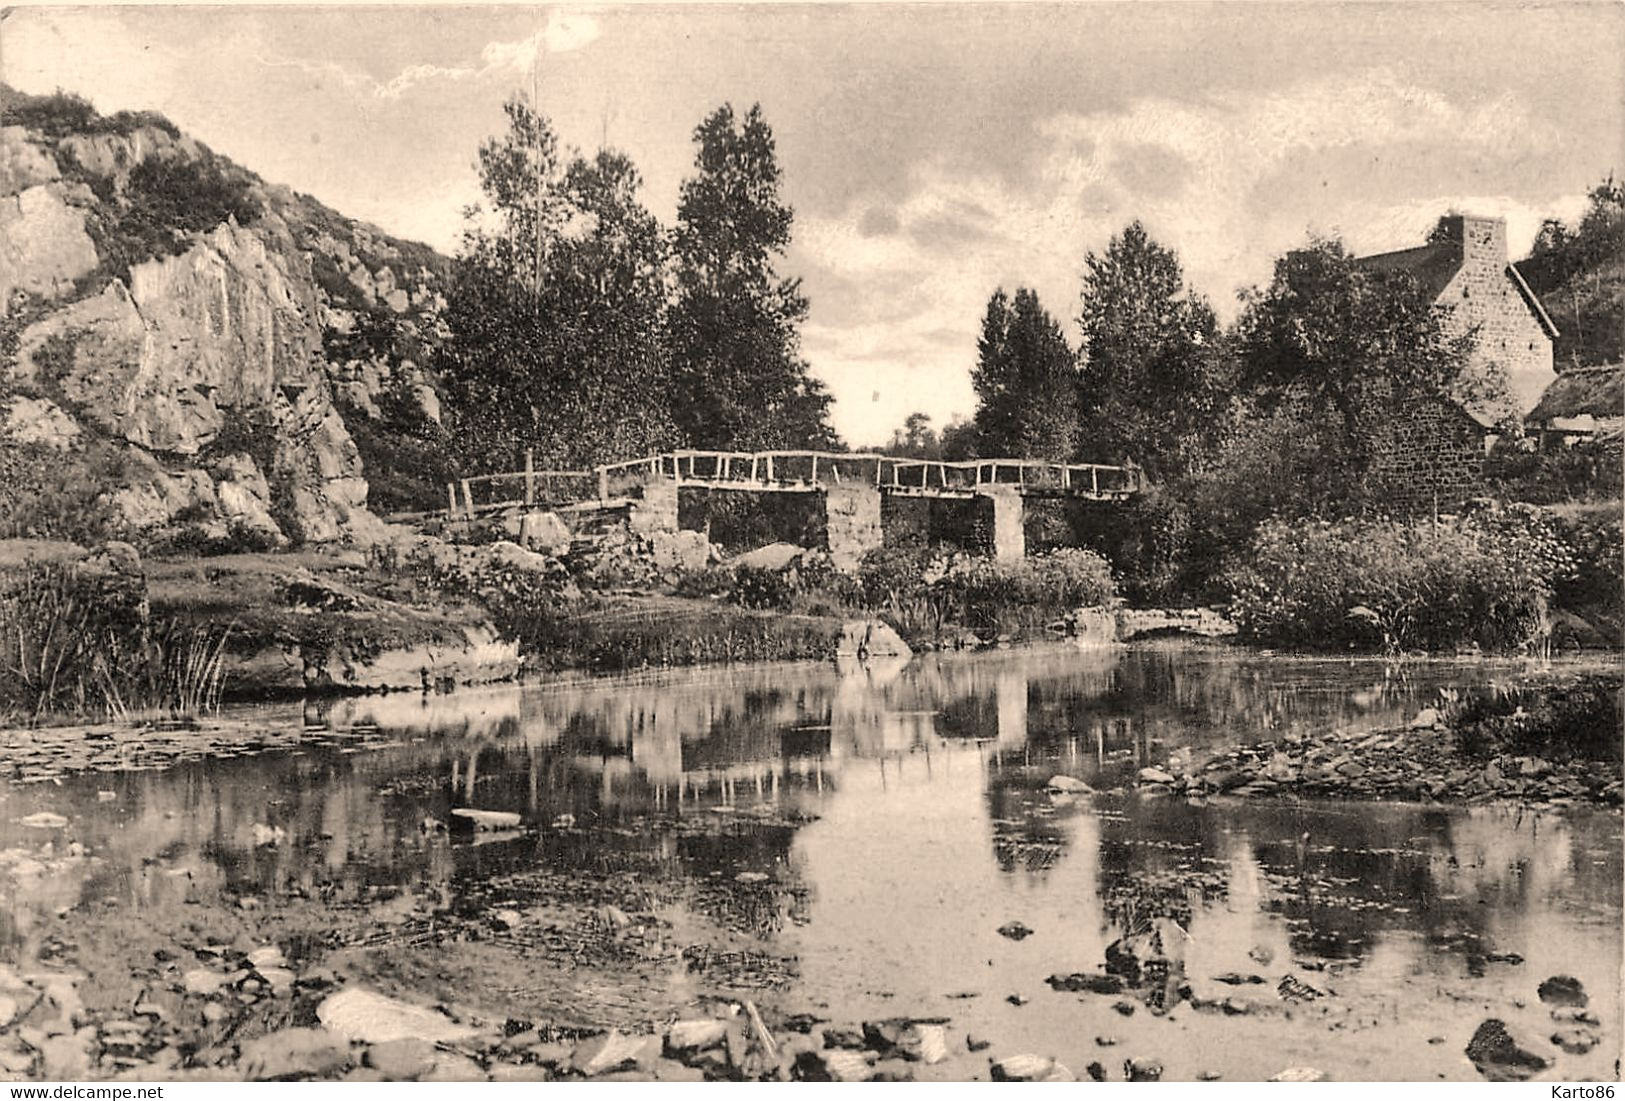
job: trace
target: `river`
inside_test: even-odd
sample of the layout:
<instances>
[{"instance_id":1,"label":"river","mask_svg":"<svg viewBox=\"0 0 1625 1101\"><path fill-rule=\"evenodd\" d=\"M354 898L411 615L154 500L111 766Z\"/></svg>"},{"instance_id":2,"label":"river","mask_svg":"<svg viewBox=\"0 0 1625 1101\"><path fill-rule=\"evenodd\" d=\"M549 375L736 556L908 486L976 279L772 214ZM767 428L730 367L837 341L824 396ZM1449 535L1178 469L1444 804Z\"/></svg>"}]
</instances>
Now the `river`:
<instances>
[{"instance_id":1,"label":"river","mask_svg":"<svg viewBox=\"0 0 1625 1101\"><path fill-rule=\"evenodd\" d=\"M921 1077L986 1077L987 1058L1035 1050L1074 1068L1154 1055L1172 1078L1262 1079L1288 1066L1312 1066L1337 1079L1476 1079L1462 1049L1480 1021L1496 1016L1543 1043L1554 1027L1535 987L1554 973L1582 980L1605 1041L1588 1055L1562 1055L1554 1079L1613 1078L1620 1053L1622 823L1618 811L1387 803L1148 799L1122 787L1141 764L1294 733L1399 725L1447 690L1476 691L1525 669L1514 662L1296 658L1213 647L1150 644L1112 649L1020 648L845 670L819 664L701 669L606 681L353 698L235 711L244 728L302 729L304 741L167 767L91 773L3 789L0 934L14 963L77 967L90 975L88 1000L125 998L151 955L270 941L392 993L464 1004L495 1016L636 1028L709 991L738 992L774 1009L843 1022L898 1015L949 1019L958 1054ZM1237 1012L1120 1013L1113 997L1052 991L1049 974L1100 969L1105 946L1149 913L1177 919L1187 973L1198 996L1238 998ZM424 829L459 806L519 812L524 831L470 839ZM1044 786L1056 774L1079 777L1100 793L1054 797ZM1324 996L1283 1003L1274 988L1289 973ZM67 818L48 843L21 819L42 811ZM1212 977L1256 973L1265 983L1227 987ZM992 1041L985 1055L964 1051L966 1033ZM1019 941L998 931L1017 920L1034 931Z\"/></svg>"}]
</instances>

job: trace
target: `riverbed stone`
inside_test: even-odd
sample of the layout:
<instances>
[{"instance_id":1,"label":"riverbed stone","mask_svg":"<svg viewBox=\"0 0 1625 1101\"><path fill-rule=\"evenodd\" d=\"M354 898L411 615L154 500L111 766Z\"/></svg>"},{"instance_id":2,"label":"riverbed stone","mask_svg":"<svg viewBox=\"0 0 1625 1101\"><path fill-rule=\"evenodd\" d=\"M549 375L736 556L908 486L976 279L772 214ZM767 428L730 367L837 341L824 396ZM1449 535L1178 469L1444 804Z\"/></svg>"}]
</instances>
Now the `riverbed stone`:
<instances>
[{"instance_id":1,"label":"riverbed stone","mask_svg":"<svg viewBox=\"0 0 1625 1101\"><path fill-rule=\"evenodd\" d=\"M434 1044L418 1038L404 1038L373 1045L367 1049L363 1059L367 1065L380 1071L385 1080L398 1081L414 1080L433 1069L436 1063L437 1051Z\"/></svg>"},{"instance_id":2,"label":"riverbed stone","mask_svg":"<svg viewBox=\"0 0 1625 1101\"><path fill-rule=\"evenodd\" d=\"M243 1045L239 1055L239 1066L247 1079L259 1081L326 1077L348 1069L353 1061L349 1045L343 1037L323 1028L291 1028L257 1038Z\"/></svg>"},{"instance_id":3,"label":"riverbed stone","mask_svg":"<svg viewBox=\"0 0 1625 1101\"><path fill-rule=\"evenodd\" d=\"M1580 980L1569 975L1554 975L1543 981L1537 991L1541 1001L1548 1004L1566 1007L1585 1007L1588 1003L1589 999Z\"/></svg>"},{"instance_id":4,"label":"riverbed stone","mask_svg":"<svg viewBox=\"0 0 1625 1101\"><path fill-rule=\"evenodd\" d=\"M474 1034L473 1030L429 1009L392 999L358 987L351 987L331 995L318 1005L316 1015L324 1026L347 1039L374 1044L404 1039L416 1039L428 1042L452 1043L468 1039Z\"/></svg>"},{"instance_id":5,"label":"riverbed stone","mask_svg":"<svg viewBox=\"0 0 1625 1101\"><path fill-rule=\"evenodd\" d=\"M1551 1060L1534 1052L1528 1044L1521 1042L1512 1035L1503 1021L1491 1018L1481 1023L1466 1047L1466 1054L1483 1076L1493 1081L1523 1080L1550 1065Z\"/></svg>"},{"instance_id":6,"label":"riverbed stone","mask_svg":"<svg viewBox=\"0 0 1625 1101\"><path fill-rule=\"evenodd\" d=\"M1600 1036L1589 1028L1571 1027L1555 1031L1550 1039L1553 1044L1570 1054L1579 1055L1587 1053L1600 1043Z\"/></svg>"}]
</instances>

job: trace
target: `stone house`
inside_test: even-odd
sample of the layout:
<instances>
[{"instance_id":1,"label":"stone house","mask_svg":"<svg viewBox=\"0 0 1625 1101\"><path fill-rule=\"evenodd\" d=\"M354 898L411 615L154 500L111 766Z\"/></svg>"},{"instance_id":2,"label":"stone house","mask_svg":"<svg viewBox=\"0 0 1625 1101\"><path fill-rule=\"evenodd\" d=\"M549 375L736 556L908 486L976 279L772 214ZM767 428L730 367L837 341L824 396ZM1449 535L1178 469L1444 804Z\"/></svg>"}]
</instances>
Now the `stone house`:
<instances>
[{"instance_id":1,"label":"stone house","mask_svg":"<svg viewBox=\"0 0 1625 1101\"><path fill-rule=\"evenodd\" d=\"M1625 364L1576 367L1564 371L1548 386L1539 403L1525 418L1526 431L1537 438L1542 448L1560 447L1590 440L1618 442L1625 433Z\"/></svg>"},{"instance_id":2,"label":"stone house","mask_svg":"<svg viewBox=\"0 0 1625 1101\"><path fill-rule=\"evenodd\" d=\"M1452 507L1477 494L1485 455L1496 439L1500 424L1531 409L1553 378L1553 340L1558 332L1543 307L1508 257L1505 219L1452 214L1441 219L1431 241L1419 247L1360 258L1360 266L1375 273L1409 273L1437 304L1450 307L1444 327L1447 334L1473 336L1468 372L1505 371L1514 408L1491 408L1469 400L1417 398L1404 417L1385 427L1373 474L1400 510L1423 510Z\"/></svg>"}]
</instances>

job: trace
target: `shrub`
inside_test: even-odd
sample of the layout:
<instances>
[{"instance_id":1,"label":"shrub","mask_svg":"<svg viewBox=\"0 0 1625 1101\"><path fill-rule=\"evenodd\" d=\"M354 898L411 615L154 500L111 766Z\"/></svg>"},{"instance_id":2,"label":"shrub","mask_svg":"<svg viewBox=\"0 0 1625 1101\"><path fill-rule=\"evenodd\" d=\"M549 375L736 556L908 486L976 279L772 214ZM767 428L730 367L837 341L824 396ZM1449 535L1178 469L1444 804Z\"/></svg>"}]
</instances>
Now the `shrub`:
<instances>
[{"instance_id":1,"label":"shrub","mask_svg":"<svg viewBox=\"0 0 1625 1101\"><path fill-rule=\"evenodd\" d=\"M240 225L249 225L262 213L245 177L235 172L228 174L211 153L195 158L180 156L146 158L132 169L114 215L96 224L98 250L108 271L127 282L132 268L148 260L182 253L189 247L192 234L208 231L232 218Z\"/></svg>"},{"instance_id":2,"label":"shrub","mask_svg":"<svg viewBox=\"0 0 1625 1101\"><path fill-rule=\"evenodd\" d=\"M1227 579L1233 594L1232 610L1244 637L1267 643L1312 649L1444 650L1464 646L1511 650L1529 647L1545 637L1547 604L1556 579L1572 567L1563 546L1535 514L1497 514L1464 518L1453 522L1369 520L1266 522L1254 539L1249 563L1232 570Z\"/></svg>"},{"instance_id":3,"label":"shrub","mask_svg":"<svg viewBox=\"0 0 1625 1101\"><path fill-rule=\"evenodd\" d=\"M1571 446L1545 450L1535 450L1520 445L1520 441L1500 441L1486 460L1484 476L1493 494L1501 499L1540 504L1552 504L1575 501L1618 500L1625 491L1625 458L1618 438L1607 440L1585 440Z\"/></svg>"},{"instance_id":4,"label":"shrub","mask_svg":"<svg viewBox=\"0 0 1625 1101\"><path fill-rule=\"evenodd\" d=\"M1488 695L1471 697L1448 713L1447 720L1462 750L1473 757L1485 757L1503 754L1609 761L1621 760L1621 692L1625 679L1616 674L1587 675L1572 681L1514 687Z\"/></svg>"},{"instance_id":5,"label":"shrub","mask_svg":"<svg viewBox=\"0 0 1625 1101\"><path fill-rule=\"evenodd\" d=\"M120 111L108 116L100 115L89 100L75 94L61 91L46 95L31 95L0 85L0 125L19 125L55 138L79 134L104 133L127 133L143 127L156 127L175 137L181 136L178 128L161 114L149 111Z\"/></svg>"},{"instance_id":6,"label":"shrub","mask_svg":"<svg viewBox=\"0 0 1625 1101\"><path fill-rule=\"evenodd\" d=\"M90 438L83 449L64 453L44 444L22 444L0 441L0 538L58 539L86 544L100 542L114 533L118 518L107 496L107 490L127 481L128 454L124 447Z\"/></svg>"}]
</instances>

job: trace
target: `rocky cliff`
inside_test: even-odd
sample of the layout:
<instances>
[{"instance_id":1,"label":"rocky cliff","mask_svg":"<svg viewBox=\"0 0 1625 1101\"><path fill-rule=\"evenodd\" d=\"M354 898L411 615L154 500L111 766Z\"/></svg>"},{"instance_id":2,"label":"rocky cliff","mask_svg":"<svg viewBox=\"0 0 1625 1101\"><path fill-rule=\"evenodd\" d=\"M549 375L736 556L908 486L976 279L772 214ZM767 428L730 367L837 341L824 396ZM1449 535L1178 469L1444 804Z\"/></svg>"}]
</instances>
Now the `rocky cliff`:
<instances>
[{"instance_id":1,"label":"rocky cliff","mask_svg":"<svg viewBox=\"0 0 1625 1101\"><path fill-rule=\"evenodd\" d=\"M7 535L85 536L84 524L148 542L200 540L269 548L294 543L369 542L380 534L357 436L381 436L370 423L386 416L414 421L431 436L439 418L439 400L422 363L437 339L448 261L424 246L398 241L228 162L155 115L100 116L73 96L25 97L0 86L0 452L0 485L11 502Z\"/></svg>"}]
</instances>

